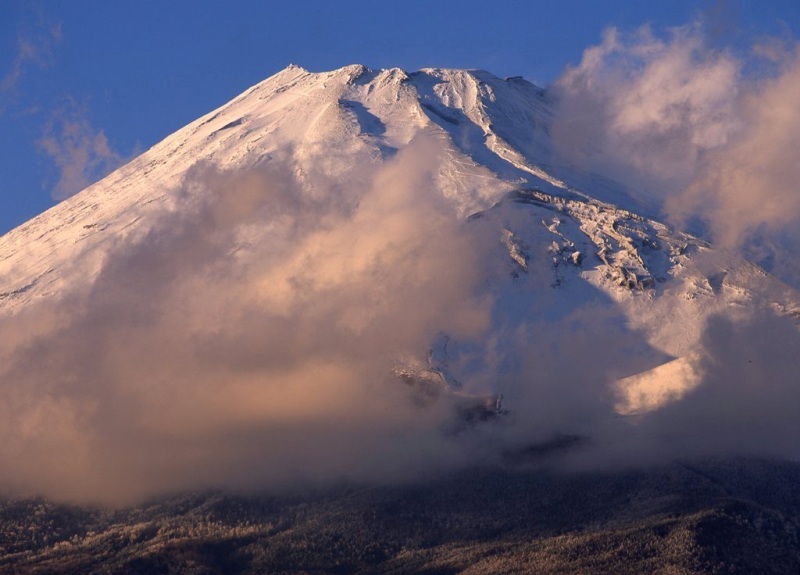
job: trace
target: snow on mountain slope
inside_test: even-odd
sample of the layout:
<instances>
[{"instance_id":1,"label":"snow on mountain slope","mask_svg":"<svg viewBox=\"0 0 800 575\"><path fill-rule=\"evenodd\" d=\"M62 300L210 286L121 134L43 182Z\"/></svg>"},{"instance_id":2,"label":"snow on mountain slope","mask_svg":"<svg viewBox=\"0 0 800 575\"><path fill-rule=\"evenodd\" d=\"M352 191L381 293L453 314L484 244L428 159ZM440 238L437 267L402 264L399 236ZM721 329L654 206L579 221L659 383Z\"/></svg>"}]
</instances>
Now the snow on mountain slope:
<instances>
[{"instance_id":1,"label":"snow on mountain slope","mask_svg":"<svg viewBox=\"0 0 800 575\"><path fill-rule=\"evenodd\" d=\"M99 310L84 325L108 327L107 314L131 317L134 326L140 309L104 300L107 286L165 299L156 310L156 327L182 323L177 338L188 346L212 337L217 347L248 345L243 362L261 362L258 336L276 349L291 341L318 354L306 369L313 375L331 369L329 348L355 359L369 351L347 347L347 334L394 346L386 331L399 339L394 373L427 403L445 392L456 399L456 408L468 420L490 418L507 410L528 415L526 441L547 440L554 433L591 434L598 403L628 416L656 410L683 397L702 380L697 357L710 318L720 314L735 318L758 307L796 317L800 312L800 295L735 254L718 251L703 241L635 213L635 203L606 181L592 187L592 177L560 167L548 141L552 112L544 91L520 78L501 79L483 71L428 69L410 73L397 69L375 71L356 65L316 74L292 65L170 136L106 178L0 238L0 320L32 334L23 347L31 350L37 336L57 338L63 320L37 321L36 309ZM207 409L174 415L176 424L200 430L247 404L252 418L277 417L268 399L255 400L258 387L248 382L226 389L224 401L210 383ZM286 339L235 323L260 306L273 306L263 321L281 326ZM342 341L329 346L312 333L318 323L334 325ZM157 408L144 426L153 434L165 433ZM208 212L208 195L231 196L218 212ZM99 407L64 416L69 428ZM273 199L252 199L265 184L276 188ZM140 376L155 381L166 377L154 367ZM230 331L240 330L256 335L225 341ZM150 273L167 287L152 293ZM417 348L417 333L425 334L427 350ZM411 317L414 336L397 317ZM204 303L213 290L230 294ZM138 353L159 355L149 342ZM182 283L165 283L181 273L188 278ZM132 354L123 344L115 353Z\"/></svg>"}]
</instances>

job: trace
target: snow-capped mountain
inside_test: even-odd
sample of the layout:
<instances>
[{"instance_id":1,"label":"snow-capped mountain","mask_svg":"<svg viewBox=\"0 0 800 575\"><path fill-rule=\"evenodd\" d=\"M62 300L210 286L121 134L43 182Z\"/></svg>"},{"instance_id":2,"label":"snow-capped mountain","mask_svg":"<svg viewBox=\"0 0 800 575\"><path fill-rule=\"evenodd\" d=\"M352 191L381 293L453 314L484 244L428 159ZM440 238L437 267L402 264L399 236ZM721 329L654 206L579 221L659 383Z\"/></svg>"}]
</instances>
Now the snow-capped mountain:
<instances>
[{"instance_id":1,"label":"snow-capped mountain","mask_svg":"<svg viewBox=\"0 0 800 575\"><path fill-rule=\"evenodd\" d=\"M397 307L413 317L414 337L400 338L392 373L419 393L419 404L447 393L469 419L527 410L537 422L530 432L542 440L555 433L584 433L583 408L602 394L619 415L654 411L680 398L700 382L696 356L710 317L761 308L796 317L800 312L800 294L743 259L639 213L639 203L616 184L569 171L552 151L549 133L554 114L544 90L520 78L501 79L485 71L426 69L410 73L397 69L376 71L356 65L317 74L292 65L170 136L106 178L0 238L0 321L29 333L31 339L11 345L4 354L35 347L38 338L69 337L74 313L127 315L134 325L140 308L106 298L110 288L152 301L148 283L183 273L193 274L158 311L167 322L210 323L222 339L257 302L271 301L271 321L284 323L288 340L293 337L292 319L314 310L308 324L330 320L344 341L352 334L379 341L387 330L402 332L406 324L390 314L370 310ZM202 283L221 281L231 297L205 307ZM208 210L209 195L225 195L230 186L239 189L222 211ZM208 336L208 326L181 331L188 343ZM264 181L281 192L252 199ZM248 188L235 174L259 174ZM149 350L141 362L158 362L158 349ZM76 408L69 421L93 417ZM558 418L571 409L580 414L561 423ZM254 418L266 416L255 399ZM326 358L323 344L308 344ZM29 409L23 399L8 409ZM59 398L57 381L46 391ZM314 308L330 296L330 308ZM209 315L185 320L200 309ZM141 377L157 380L155 368ZM254 291L233 291L248 283ZM45 321L34 310L49 310ZM266 337L265 349L279 344ZM252 399L253 387L240 390ZM525 373L538 383L527 386ZM429 339L419 347L420 332Z\"/></svg>"}]
</instances>

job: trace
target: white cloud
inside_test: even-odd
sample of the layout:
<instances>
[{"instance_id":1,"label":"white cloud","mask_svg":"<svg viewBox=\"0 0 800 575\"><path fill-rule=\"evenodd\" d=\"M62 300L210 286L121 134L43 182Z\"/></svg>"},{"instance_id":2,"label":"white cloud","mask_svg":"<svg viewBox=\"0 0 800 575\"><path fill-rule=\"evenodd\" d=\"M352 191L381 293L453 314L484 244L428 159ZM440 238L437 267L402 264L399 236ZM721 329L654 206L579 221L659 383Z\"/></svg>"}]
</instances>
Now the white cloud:
<instances>
[{"instance_id":1,"label":"white cloud","mask_svg":"<svg viewBox=\"0 0 800 575\"><path fill-rule=\"evenodd\" d=\"M587 49L579 65L566 71L553 88L559 102L559 116L553 131L554 141L562 158L580 168L607 175L631 187L635 194L657 196L673 193L692 180L702 155L705 151L724 145L738 131L737 98L739 86L739 62L729 54L708 49L699 24L671 30L668 40L659 39L647 26L628 36L613 28L606 30L601 44Z\"/></svg>"},{"instance_id":2,"label":"white cloud","mask_svg":"<svg viewBox=\"0 0 800 575\"><path fill-rule=\"evenodd\" d=\"M763 233L779 235L781 244L793 244L800 211L800 169L795 159L800 137L800 104L795 96L800 90L800 60L797 48L787 46L787 42L767 39L754 46L749 60L743 61L722 50L708 47L701 23L672 29L667 39L658 38L647 26L629 35L612 28L605 32L602 43L586 50L579 65L566 71L553 88L559 103L558 116L553 129L554 141L563 161L578 168L606 175L626 185L634 197L653 199L679 227L697 218L705 222L714 240L724 247L742 247L755 240L762 244L772 242Z\"/></svg>"},{"instance_id":3,"label":"white cloud","mask_svg":"<svg viewBox=\"0 0 800 575\"><path fill-rule=\"evenodd\" d=\"M751 239L757 231L778 232L789 230L797 238L797 225L800 221L800 164L797 160L797 151L800 147L800 102L796 96L800 91L800 48L790 53L784 53L778 75L745 87L738 103L739 123L741 127L725 146L710 150L699 166L692 182L666 204L668 211L682 219L698 214L709 221L714 238L724 246L739 247Z\"/></svg>"}]
</instances>

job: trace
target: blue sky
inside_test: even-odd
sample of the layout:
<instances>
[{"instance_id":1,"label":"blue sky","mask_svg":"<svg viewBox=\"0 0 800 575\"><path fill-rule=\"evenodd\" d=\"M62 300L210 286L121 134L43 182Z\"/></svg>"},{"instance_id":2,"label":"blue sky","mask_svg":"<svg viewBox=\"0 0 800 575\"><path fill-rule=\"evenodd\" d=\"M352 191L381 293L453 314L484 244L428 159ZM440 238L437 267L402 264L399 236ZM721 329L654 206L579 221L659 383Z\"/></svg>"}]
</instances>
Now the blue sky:
<instances>
[{"instance_id":1,"label":"blue sky","mask_svg":"<svg viewBox=\"0 0 800 575\"><path fill-rule=\"evenodd\" d=\"M794 39L800 35L800 3L796 0L656 1L500 0L493 2L462 0L387 2L298 0L294 2L196 0L189 2L83 0L79 2L4 0L0 4L0 178L0 234L48 208L82 184L151 146L167 135L293 62L316 72L359 62L375 68L396 66L411 70L427 66L484 68L500 76L521 75L544 86L556 79L567 64L577 64L584 49L600 42L603 29L612 25L628 31L649 23L657 33L703 17L710 41L727 50L744 51L765 35ZM82 161L84 170L68 171Z\"/></svg>"}]
</instances>

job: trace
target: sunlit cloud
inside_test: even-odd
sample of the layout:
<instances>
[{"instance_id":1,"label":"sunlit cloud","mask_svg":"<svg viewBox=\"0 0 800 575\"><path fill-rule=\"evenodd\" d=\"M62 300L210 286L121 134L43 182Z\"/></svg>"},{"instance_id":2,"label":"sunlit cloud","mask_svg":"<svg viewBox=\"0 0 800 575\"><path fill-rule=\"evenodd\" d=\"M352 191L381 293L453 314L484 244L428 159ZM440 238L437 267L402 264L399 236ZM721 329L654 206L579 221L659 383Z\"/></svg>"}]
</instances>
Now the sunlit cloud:
<instances>
[{"instance_id":1,"label":"sunlit cloud","mask_svg":"<svg viewBox=\"0 0 800 575\"><path fill-rule=\"evenodd\" d=\"M559 102L559 117L553 132L555 147L564 159L581 169L603 174L628 185L638 195L657 199L681 189L692 180L704 152L724 145L740 129L737 106L740 64L732 55L708 48L699 24L672 29L666 40L658 37L646 26L629 35L611 27L604 34L602 43L586 50L579 65L567 70L552 88Z\"/></svg>"},{"instance_id":2,"label":"sunlit cloud","mask_svg":"<svg viewBox=\"0 0 800 575\"><path fill-rule=\"evenodd\" d=\"M408 386L392 374L409 357L424 363L430 343L442 329L464 340L482 334L489 323L489 301L480 292L482 241L470 234L452 207L431 189L439 152L434 142L418 139L382 168L353 184L350 200L339 194L333 181L323 194L323 177L316 177L313 190L305 189L287 166L228 173L200 165L188 174L178 193L179 209L160 218L145 237L122 239L112 248L103 270L89 288L5 321L0 338L4 350L1 460L18 462L0 471L0 482L61 497L117 500L165 490L223 484L234 487L283 485L296 481L318 481L341 477L394 481L426 469L444 468L463 457L460 446L440 432L439 426L454 417L454 405L445 398L419 409ZM21 335L16 325L40 326Z\"/></svg>"},{"instance_id":3,"label":"sunlit cloud","mask_svg":"<svg viewBox=\"0 0 800 575\"><path fill-rule=\"evenodd\" d=\"M724 246L739 247L759 230L776 231L793 229L795 234L800 218L800 169L796 152L800 147L800 104L795 94L800 93L800 51L795 50L780 55L772 51L771 58L780 58L779 74L743 89L738 104L740 130L727 144L709 152L698 167L695 177L689 185L667 203L667 211L683 219L698 214L709 221L715 240Z\"/></svg>"},{"instance_id":4,"label":"sunlit cloud","mask_svg":"<svg viewBox=\"0 0 800 575\"><path fill-rule=\"evenodd\" d=\"M586 50L579 65L566 71L553 88L559 103L559 114L553 132L555 144L564 161L583 170L602 174L626 185L633 196L655 201L676 225L684 227L694 218L706 222L715 241L722 247L742 247L760 230L783 233L796 227L800 198L798 165L793 156L800 130L800 107L795 96L800 86L800 69L796 48L782 40L763 39L753 47L750 57L762 65L759 73L743 73L755 65L708 45L702 24L695 24L671 30L666 39L657 37L647 26L630 35L611 28L605 32L602 43Z\"/></svg>"}]
</instances>

